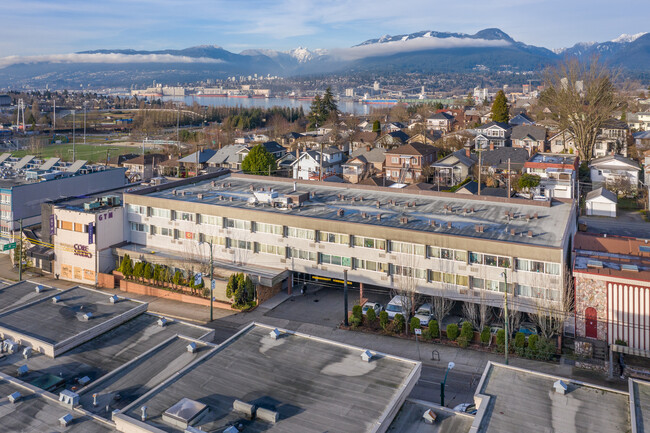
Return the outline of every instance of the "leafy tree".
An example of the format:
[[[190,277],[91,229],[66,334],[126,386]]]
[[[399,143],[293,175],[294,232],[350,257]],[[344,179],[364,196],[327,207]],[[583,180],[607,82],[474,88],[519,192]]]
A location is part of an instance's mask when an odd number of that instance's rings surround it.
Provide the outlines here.
[[[385,311],[381,311],[379,315],[379,319],[380,327],[384,330],[386,330],[389,324],[389,317],[387,312]]]
[[[133,275],[133,264],[132,260],[128,254],[125,254],[122,261],[120,268],[120,272],[124,275],[124,277],[128,279],[129,278]]]
[[[359,326],[362,322],[363,318],[362,311],[362,306],[360,305],[354,305],[352,311],[352,315],[350,320],[351,326],[355,327]]]
[[[533,189],[539,186],[541,179],[539,175],[532,174],[528,173],[524,173],[519,177],[518,182],[518,187],[522,190],[526,190],[530,193],[530,197],[532,200],[533,193]]]
[[[265,147],[259,144],[252,148],[248,154],[244,159],[241,166],[243,171],[248,174],[264,175],[268,175],[270,171],[274,171],[276,168],[276,161],[273,155],[267,151]]]
[[[139,280],[143,276],[144,270],[144,262],[139,261],[134,265],[133,270],[133,277],[134,277]]]
[[[421,329],[421,326],[420,319],[416,317],[412,317],[410,321],[410,328],[411,330],[416,329]]]
[[[509,120],[509,111],[506,97],[503,90],[499,90],[496,95],[492,107],[491,111],[492,115],[492,120],[498,122],[507,123]]]
[[[174,273],[172,280],[172,283],[177,287],[183,283],[183,277],[182,273],[178,270]]]
[[[497,346],[503,350],[502,348],[505,346],[505,330],[503,329],[499,329],[497,332],[496,336],[496,340]]]
[[[254,301],[255,297],[255,286],[254,284],[248,275],[245,276],[244,284],[246,292],[248,302],[250,302]]]
[[[593,156],[593,151],[596,140],[602,126],[608,120],[619,105],[613,82],[616,78],[608,68],[598,62],[598,58],[594,58],[589,62],[585,62],[574,59],[568,60],[555,68],[548,71],[545,78],[545,85],[546,89],[540,96],[540,103],[548,107],[558,120],[561,129],[566,129],[572,132],[581,161],[589,162]]]
[[[373,121],[372,132],[376,133],[380,133],[381,132],[381,128],[380,121],[378,120]]]
[[[467,321],[463,322],[460,334],[469,342],[473,339],[473,329],[471,323]]]
[[[162,282],[164,273],[163,266],[158,264],[157,263],[154,267],[153,274],[153,278],[156,283],[159,284]]]
[[[226,295],[228,298],[232,298],[234,294],[234,293],[237,289],[237,274],[232,274],[229,278],[226,288]]]
[[[153,275],[153,267],[150,263],[146,263],[144,266],[143,275],[145,279],[150,280],[152,279]]]
[[[339,111],[330,87],[328,87],[322,97],[320,95],[316,95],[310,107],[310,112],[307,117],[309,122],[309,128],[313,129],[318,125],[322,125],[329,120],[335,121],[338,120]]]
[[[475,101],[471,91],[469,92],[464,103],[466,106],[470,106],[471,107],[475,105]]]
[[[453,341],[454,340],[458,337],[459,333],[458,325],[454,323],[447,325],[447,330],[446,328],[447,333],[447,337],[448,339]]]
[[[491,335],[490,330],[491,329],[487,326],[485,326],[481,332],[480,337],[481,343],[485,344],[486,345],[489,343]]]
[[[392,323],[392,331],[398,334],[402,333],[404,331],[405,323],[405,317],[401,314],[397,313],[395,316]]]
[[[369,325],[372,326],[373,326],[377,318],[376,312],[375,312],[374,308],[369,308],[366,313],[366,319]]]

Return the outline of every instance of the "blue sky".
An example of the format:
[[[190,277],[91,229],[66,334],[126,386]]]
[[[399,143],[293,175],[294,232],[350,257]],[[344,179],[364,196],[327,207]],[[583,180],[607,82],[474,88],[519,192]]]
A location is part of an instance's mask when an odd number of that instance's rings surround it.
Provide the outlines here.
[[[297,47],[320,48],[346,47],[386,34],[399,34],[427,30],[473,33],[486,27],[499,27],[515,39],[530,44],[554,48],[570,46],[577,42],[610,40],[621,34],[650,31],[650,2],[646,0],[590,0],[470,0],[458,1],[424,0],[192,0],[6,0],[2,6],[0,32],[0,57],[67,53],[98,48],[125,48],[144,49],[181,48],[204,44],[219,45],[235,53],[248,48],[288,49]]]

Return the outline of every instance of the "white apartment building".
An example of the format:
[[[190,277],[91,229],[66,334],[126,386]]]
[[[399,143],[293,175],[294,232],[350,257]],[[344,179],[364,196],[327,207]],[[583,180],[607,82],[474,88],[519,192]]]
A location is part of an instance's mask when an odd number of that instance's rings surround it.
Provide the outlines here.
[[[338,186],[325,183],[252,176],[236,173],[212,180],[201,180],[176,187],[160,186],[125,194],[130,244],[115,250],[120,258],[126,253],[143,256],[152,261],[192,255],[200,261],[209,260],[211,244],[215,261],[234,265],[253,273],[298,273],[321,278],[341,279],[346,269],[349,281],[361,286],[370,285],[388,290],[412,283],[422,295],[442,296],[473,302],[483,299],[495,306],[502,306],[506,278],[517,309],[532,311],[537,302],[560,302],[566,274],[569,241],[575,230],[575,207],[568,203],[539,202],[517,199],[476,200],[470,197],[424,191],[413,194],[403,190],[366,186]]]

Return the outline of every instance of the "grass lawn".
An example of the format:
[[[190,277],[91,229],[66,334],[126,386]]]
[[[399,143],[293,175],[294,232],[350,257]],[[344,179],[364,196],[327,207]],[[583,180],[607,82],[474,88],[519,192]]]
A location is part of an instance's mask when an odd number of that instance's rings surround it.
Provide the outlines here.
[[[638,202],[640,201],[636,198],[632,198],[622,197],[618,199],[618,203],[617,205],[618,209],[623,210],[636,210],[643,209],[643,206]]]
[[[92,163],[101,163],[106,161],[107,152],[110,148],[110,157],[112,162],[115,162],[117,156],[130,153],[140,154],[142,150],[140,147],[128,146],[118,146],[108,143],[103,145],[83,144],[76,144],[75,148],[77,160],[86,160]],[[72,161],[72,143],[66,143],[64,144],[54,144],[43,147],[39,151],[37,157],[42,158],[58,157],[65,161]],[[11,152],[13,156],[20,157],[34,154],[34,152],[27,150],[20,150]]]

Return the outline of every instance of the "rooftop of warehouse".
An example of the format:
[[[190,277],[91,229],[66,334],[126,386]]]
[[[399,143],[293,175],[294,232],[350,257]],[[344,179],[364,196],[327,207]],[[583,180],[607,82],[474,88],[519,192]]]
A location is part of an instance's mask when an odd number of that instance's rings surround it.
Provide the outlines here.
[[[471,196],[437,192],[362,186],[350,184],[325,184],[321,182],[300,181],[295,182],[291,179],[251,176],[235,173],[212,179],[200,179],[195,183],[173,182],[160,187],[133,192],[133,196],[142,195],[179,201],[200,203],[281,214],[332,220],[445,234],[552,247],[561,247],[572,210],[573,204],[554,200],[550,203],[529,200]],[[248,201],[254,197],[254,193],[268,192],[272,190],[280,197],[309,193],[309,199],[292,208],[275,207],[269,204],[252,204]],[[125,200],[129,204],[131,195],[126,193]]]
[[[183,428],[170,424],[162,415],[182,400],[189,399],[193,408],[207,405],[208,412],[193,427],[206,432],[221,432],[230,425],[242,424],[246,432],[277,431],[303,433],[330,431],[343,432],[359,432],[370,431],[384,421],[388,422],[419,377],[421,365],[417,362],[378,353],[368,362],[361,359],[362,349],[288,331],[282,331],[276,340],[269,335],[274,328],[263,325],[253,324],[219,346],[212,349],[201,358],[124,409],[117,417],[124,422],[137,425],[151,431],[182,432]],[[236,399],[261,408],[277,412],[280,416],[276,423],[269,423],[256,419],[247,421],[241,413],[233,412],[233,403]],[[147,406],[145,422],[141,422],[142,406]]]

